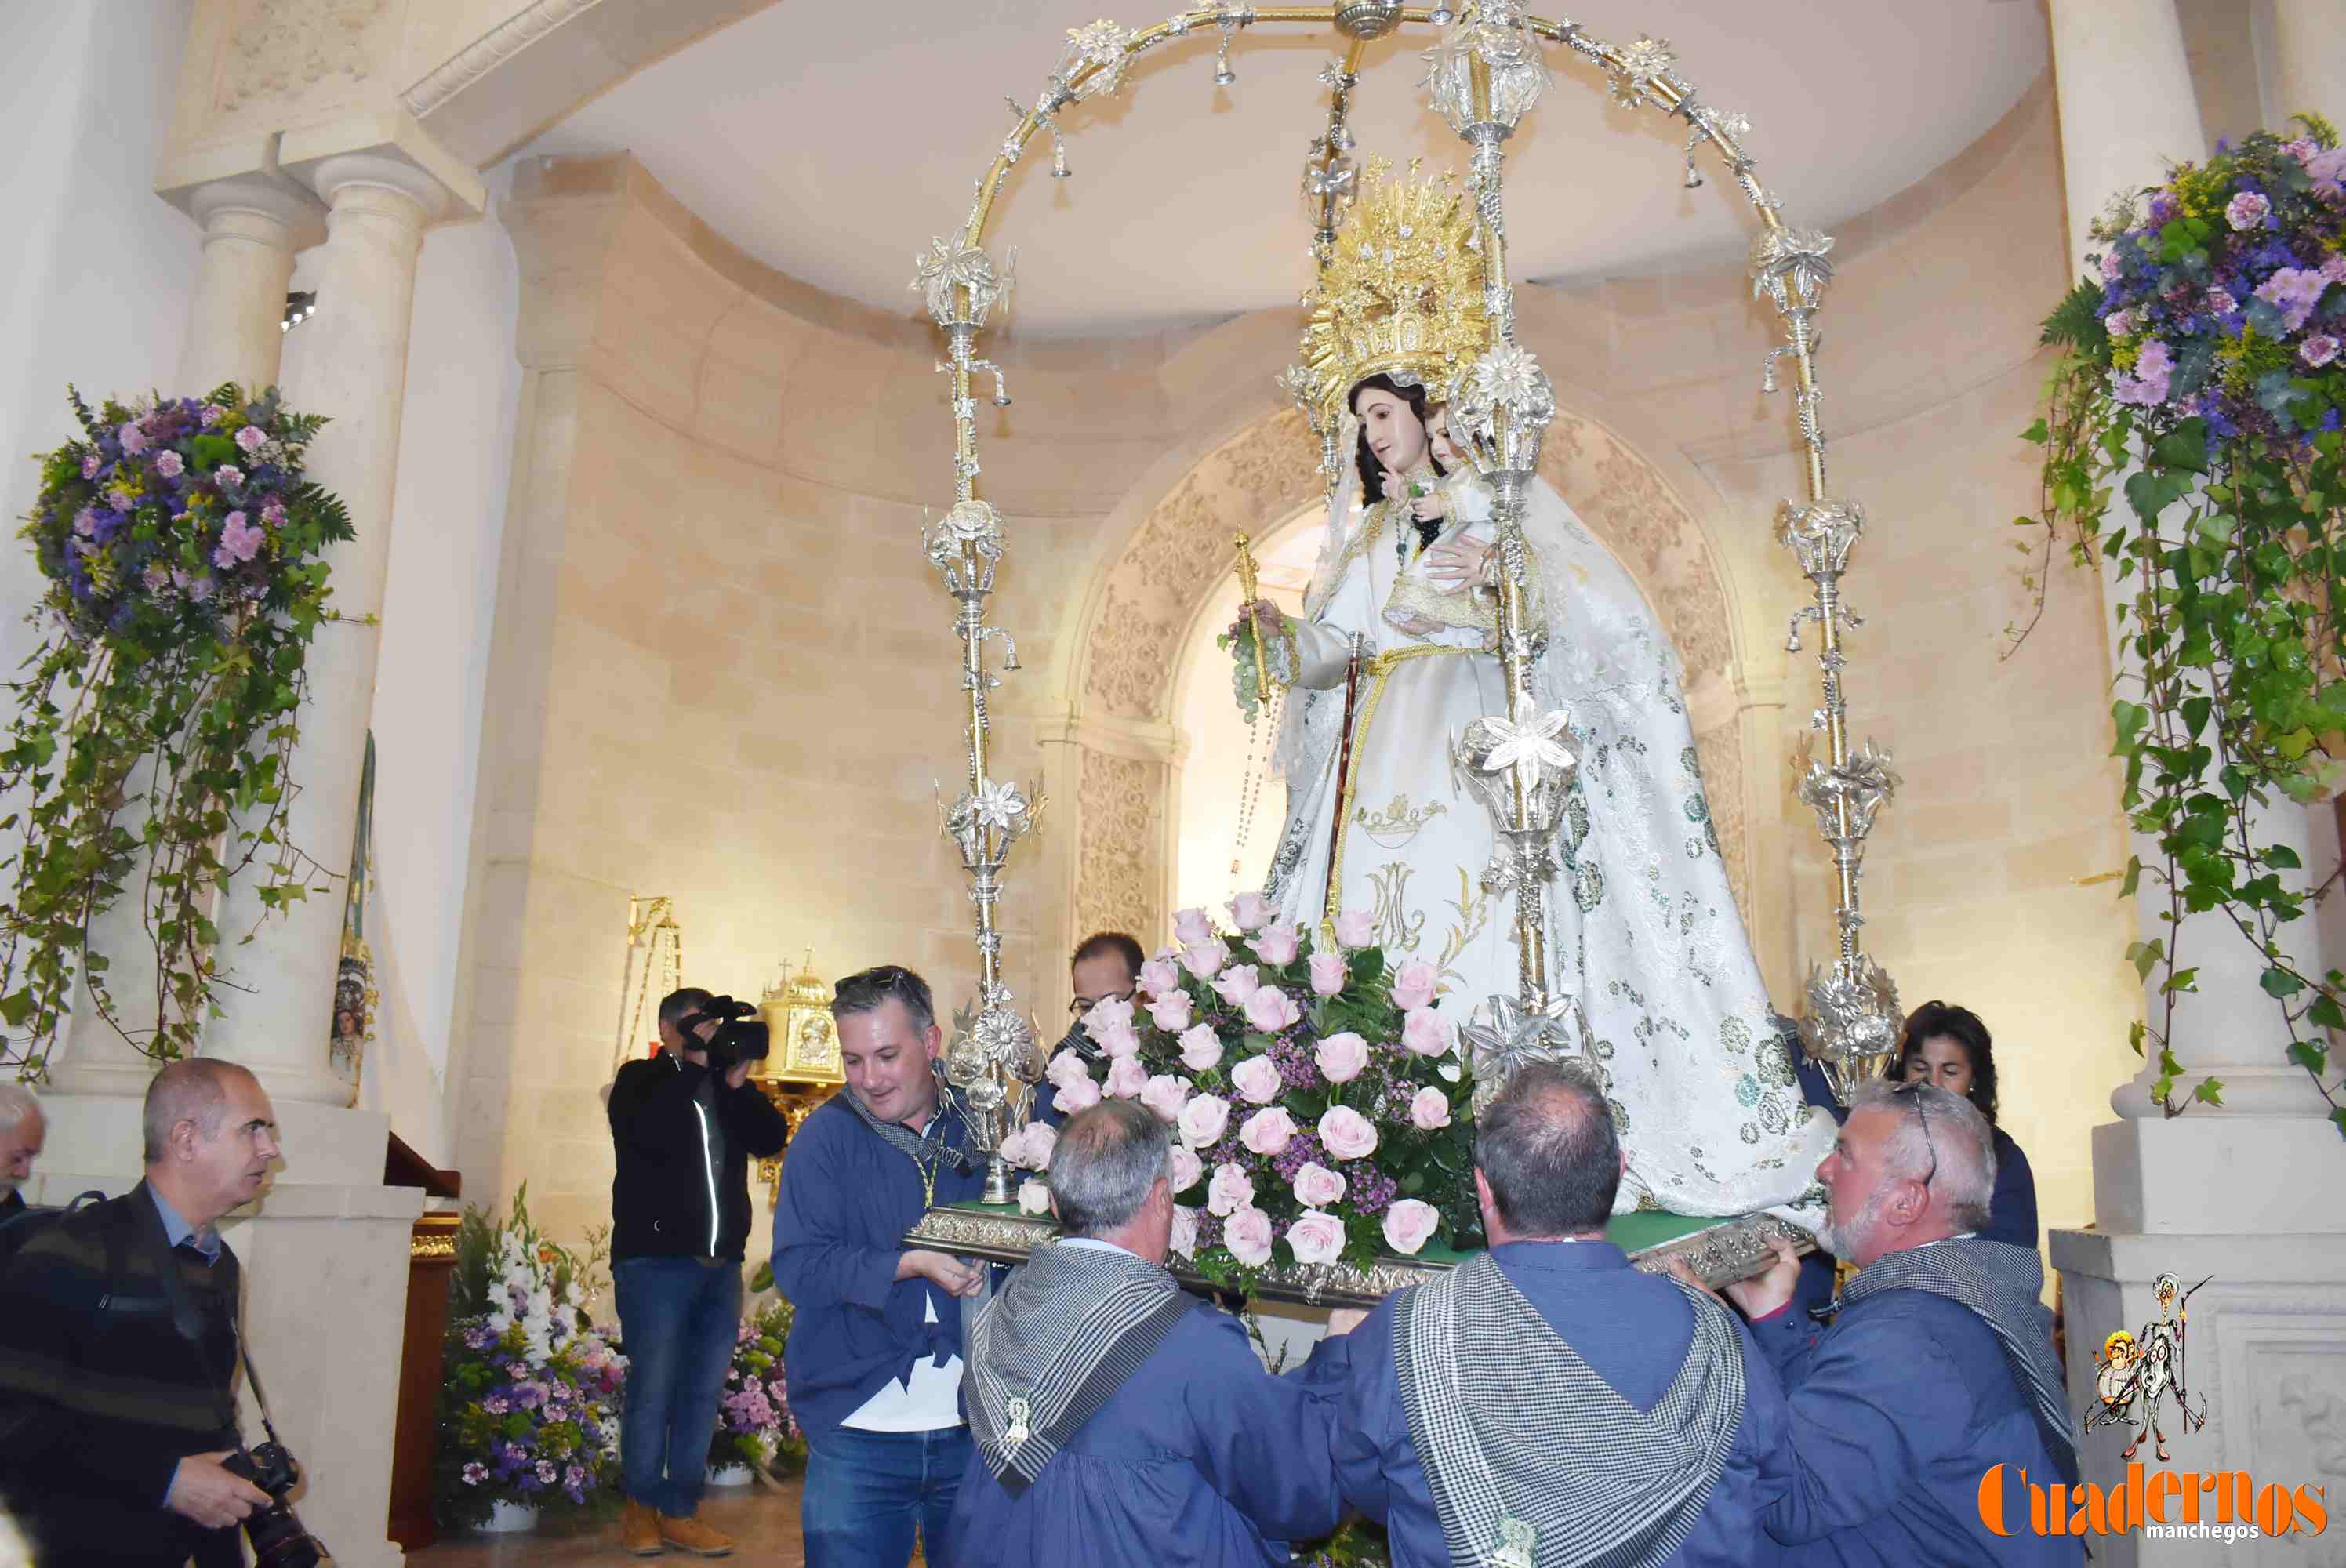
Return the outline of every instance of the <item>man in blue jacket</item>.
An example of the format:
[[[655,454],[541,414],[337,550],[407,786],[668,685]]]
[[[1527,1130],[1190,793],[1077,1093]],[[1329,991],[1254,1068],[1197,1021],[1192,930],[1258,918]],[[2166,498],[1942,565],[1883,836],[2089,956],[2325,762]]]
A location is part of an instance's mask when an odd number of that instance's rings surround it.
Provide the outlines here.
[[[1330,1428],[1309,1367],[1283,1379],[1264,1369],[1237,1319],[1184,1293],[1165,1267],[1173,1219],[1168,1127],[1137,1101],[1107,1100],[1068,1119],[1052,1152],[1052,1205],[1067,1236],[1037,1247],[996,1295],[967,1314],[968,1370],[963,1390],[977,1450],[965,1471],[953,1522],[952,1556],[958,1568],[1079,1568],[1144,1562],[1158,1568],[1286,1568],[1289,1540],[1318,1538],[1335,1527],[1339,1502],[1330,1481]],[[1323,1341],[1314,1363],[1333,1353]]]
[[[1990,1124],[1964,1097],[1928,1084],[1869,1083],[1855,1092],[1837,1144],[1818,1170],[1829,1191],[1830,1222],[1821,1244],[1858,1267],[1829,1329],[1791,1308],[1800,1263],[1782,1244],[1774,1268],[1726,1291],[1750,1317],[1753,1336],[1781,1375],[1790,1405],[1791,1485],[1763,1516],[1786,1563],[1961,1568],[1978,1563],[2076,1565],[2083,1551],[2075,1536],[2040,1537],[2030,1528],[2024,1489],[2006,1488],[2006,1517],[1992,1525],[1980,1516],[1981,1481],[1999,1463],[2048,1481],[2076,1479],[2073,1431],[2040,1292],[2043,1268],[2035,1250],[1983,1237],[1995,1179]]]
[[[1474,1176],[1490,1248],[1440,1280],[1393,1294],[1343,1341],[1350,1364],[1335,1414],[1334,1477],[1350,1503],[1387,1524],[1393,1568],[1443,1568],[1454,1563],[1530,1563],[1612,1562],[1737,1566],[1749,1562],[1762,1512],[1784,1488],[1785,1404],[1777,1380],[1730,1311],[1701,1291],[1637,1269],[1605,1233],[1625,1163],[1603,1093],[1574,1066],[1545,1062],[1523,1068],[1478,1121]]]
[[[784,1354],[790,1403],[810,1445],[801,1517],[807,1568],[905,1568],[918,1529],[933,1568],[949,1568],[945,1529],[972,1447],[958,1402],[962,1369],[960,1299],[984,1288],[983,1270],[944,1253],[902,1247],[902,1239],[929,1207],[976,1198],[984,1172],[938,1072],[943,1042],[929,986],[913,971],[888,964],[837,982],[832,1011],[847,1087],[802,1122],[783,1172],[774,1226],[773,1277],[796,1312]]]
[[[687,987],[662,999],[658,1015],[662,1051],[620,1067],[607,1104],[617,1154],[612,1246],[614,1290],[629,1369],[620,1434],[624,1546],[638,1556],[658,1555],[668,1544],[709,1557],[729,1554],[732,1542],[696,1518],[726,1373],[737,1340],[741,1300],[741,1267],[750,1224],[747,1161],[780,1153],[788,1135],[787,1121],[748,1078],[747,1061],[711,1063],[706,1044],[722,1021],[703,1013],[714,998],[705,990]]]

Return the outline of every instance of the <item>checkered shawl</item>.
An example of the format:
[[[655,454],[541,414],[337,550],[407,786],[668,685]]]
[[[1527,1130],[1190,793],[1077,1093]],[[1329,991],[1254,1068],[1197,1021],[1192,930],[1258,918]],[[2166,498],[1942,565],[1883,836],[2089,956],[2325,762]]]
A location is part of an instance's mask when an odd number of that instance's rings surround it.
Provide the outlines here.
[[[1843,1288],[1841,1306],[1898,1288],[1923,1291],[1958,1302],[1982,1318],[1994,1333],[2022,1389],[2030,1395],[2042,1437],[2064,1481],[2074,1485],[2079,1473],[2061,1369],[2053,1352],[2051,1316],[2040,1300],[2044,1276],[2041,1258],[2035,1249],[1966,1234],[1882,1256],[1859,1271]]]
[[[1051,1244],[1037,1247],[994,1296],[964,1303],[966,1359],[964,1389],[974,1441],[988,1470],[1015,1496],[1033,1484],[1047,1462],[1148,1359],[1176,1323],[1200,1302],[1184,1294],[1166,1269],[1124,1251]]]
[[[1642,1412],[1615,1391],[1546,1322],[1486,1253],[1401,1298],[1394,1342],[1402,1397],[1416,1452],[1427,1476],[1452,1562],[1463,1568],[1501,1560],[1548,1568],[1637,1568],[1664,1562],[1683,1543],[1707,1503],[1743,1418],[1746,1387],[1741,1342],[1728,1310],[1708,1296],[1687,1290],[1696,1324],[1685,1361],[1653,1410]],[[1530,1526],[1531,1557],[1516,1554]]]
[[[869,1110],[852,1088],[837,1096],[869,1128],[923,1168],[933,1169],[941,1165],[964,1174],[974,1166],[973,1152],[944,1141],[949,1125],[965,1125],[958,1101],[939,1074],[937,1109],[923,1135],[917,1135],[900,1124],[882,1121]]]

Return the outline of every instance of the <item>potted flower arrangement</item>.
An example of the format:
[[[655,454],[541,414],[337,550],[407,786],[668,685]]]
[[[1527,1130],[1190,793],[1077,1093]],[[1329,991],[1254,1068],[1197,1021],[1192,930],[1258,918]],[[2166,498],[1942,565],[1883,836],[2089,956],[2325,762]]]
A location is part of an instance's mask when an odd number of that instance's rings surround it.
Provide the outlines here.
[[[2169,1044],[2174,1006],[2208,958],[2182,943],[2232,941],[2228,925],[2254,950],[2275,1046],[2310,1074],[2346,1134],[2346,1107],[2330,1086],[2331,1038],[2346,1025],[2346,973],[2297,962],[2284,932],[2338,875],[2335,862],[2309,867],[2260,827],[2259,807],[2280,796],[2311,803],[2336,790],[2346,718],[2346,553],[2338,548],[2346,501],[2346,150],[2329,121],[2301,114],[2290,134],[2255,133],[2120,201],[2093,227],[2092,270],[2045,322],[2045,341],[2063,351],[2049,382],[2046,415],[2024,434],[2044,449],[2040,512],[2017,522],[2042,533],[2022,547],[2045,552],[2026,579],[2041,615],[2051,548],[2066,535],[2075,560],[2109,562],[2130,666],[2113,714],[2130,820],[2157,848],[2130,863],[2122,890],[2151,889],[2165,908],[2126,955],[2167,1001],[2133,1029],[2133,1044],[2158,1064],[2150,1093],[2170,1116],[2195,1101],[2221,1104],[2222,1083],[2208,1077],[2184,1091]],[[2221,910],[2229,919],[2184,929],[2188,914]]]
[[[1230,903],[1235,932],[1219,932],[1202,909],[1177,915],[1178,944],[1145,963],[1135,1001],[1105,1000],[1084,1020],[1097,1059],[1062,1050],[1046,1069],[1062,1111],[1080,1111],[1107,1095],[1138,1099],[1176,1127],[1174,1249],[1215,1282],[1248,1288],[1267,1269],[1341,1264],[1366,1268],[1381,1254],[1415,1256],[1431,1244],[1466,1248],[1482,1243],[1472,1181],[1472,1079],[1459,1055],[1456,1023],[1436,1009],[1437,969],[1419,960],[1389,966],[1367,912],[1343,911],[1331,924],[1325,947],[1252,893]],[[1037,1124],[1015,1135],[1006,1155],[1032,1167],[1047,1167],[1052,1135]],[[1021,1201],[1032,1211],[1047,1197],[1031,1182]]]
[[[468,1210],[459,1241],[455,1318],[447,1332],[435,1502],[443,1523],[495,1530],[529,1529],[543,1516],[577,1516],[600,1512],[618,1477],[618,1417],[626,1363],[595,1326],[586,1308],[599,1248],[582,1258],[542,1236],[527,1216],[525,1187],[502,1225],[477,1210]]]
[[[780,1362],[792,1316],[790,1305],[779,1298],[742,1320],[719,1404],[719,1415],[708,1461],[709,1484],[723,1486],[749,1484],[756,1472],[795,1471],[805,1457],[805,1445],[788,1402]]]

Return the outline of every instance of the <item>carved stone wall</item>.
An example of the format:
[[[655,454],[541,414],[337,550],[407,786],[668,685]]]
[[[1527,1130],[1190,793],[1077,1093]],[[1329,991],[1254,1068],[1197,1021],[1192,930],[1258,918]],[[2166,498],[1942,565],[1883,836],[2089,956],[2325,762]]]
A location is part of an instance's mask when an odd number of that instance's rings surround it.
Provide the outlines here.
[[[1109,755],[1086,748],[1080,755],[1078,864],[1081,868],[1074,910],[1075,940],[1099,931],[1122,931],[1134,934],[1146,948],[1153,948],[1169,926],[1169,912],[1165,907],[1164,843],[1170,769],[1161,761]]]

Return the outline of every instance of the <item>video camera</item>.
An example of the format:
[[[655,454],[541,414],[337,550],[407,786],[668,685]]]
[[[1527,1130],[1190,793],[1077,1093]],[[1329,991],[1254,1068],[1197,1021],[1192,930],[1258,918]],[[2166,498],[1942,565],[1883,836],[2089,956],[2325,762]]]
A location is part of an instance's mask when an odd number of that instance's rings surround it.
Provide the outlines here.
[[[717,996],[678,1024],[687,1040],[696,1040],[698,1026],[712,1019],[719,1021],[719,1026],[701,1045],[714,1068],[727,1069],[744,1062],[762,1061],[770,1055],[770,1032],[767,1023],[756,1018],[757,1006],[725,996]]]

